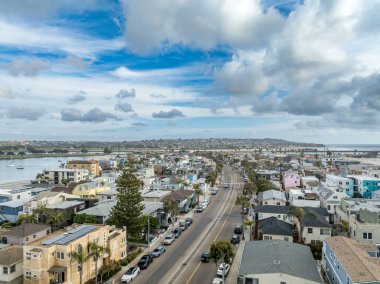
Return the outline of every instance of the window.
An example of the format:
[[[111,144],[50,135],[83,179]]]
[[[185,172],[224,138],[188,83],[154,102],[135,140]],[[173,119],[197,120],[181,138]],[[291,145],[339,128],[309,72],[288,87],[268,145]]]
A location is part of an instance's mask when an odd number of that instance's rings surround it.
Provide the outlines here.
[[[27,280],[31,280],[31,272],[25,272],[25,277]]]
[[[330,235],[330,229],[320,229],[320,235]]]
[[[285,242],[286,241],[289,241],[289,237],[284,237]]]
[[[331,206],[329,205],[327,205],[327,210],[330,210],[331,208]]]
[[[64,253],[62,252],[57,252],[56,255],[57,258],[60,259],[64,259]]]
[[[34,233],[33,238],[36,238],[36,235]]]
[[[26,242],[30,241],[29,240],[28,236],[27,238],[26,236]]]
[[[363,239],[373,240],[372,239],[372,233],[370,233],[364,232],[363,235]]]
[[[308,228],[308,233],[311,234],[313,233],[313,228]]]
[[[20,195],[17,195],[17,199],[20,199]]]
[[[338,197],[337,196],[333,196],[333,199],[338,199]]]
[[[14,273],[16,270],[16,266],[14,265],[10,267],[10,273]]]
[[[3,269],[3,274],[8,274],[8,267],[4,266]]]

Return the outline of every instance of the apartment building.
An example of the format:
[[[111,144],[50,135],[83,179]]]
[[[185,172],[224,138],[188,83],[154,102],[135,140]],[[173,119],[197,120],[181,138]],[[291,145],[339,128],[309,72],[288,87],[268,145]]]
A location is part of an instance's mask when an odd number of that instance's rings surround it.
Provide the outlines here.
[[[346,177],[349,178],[353,180],[354,192],[359,194],[364,198],[372,198],[372,193],[376,191],[380,190],[380,179],[378,178],[368,176],[360,175],[350,175]]]
[[[69,183],[74,182],[78,182],[89,179],[89,171],[85,169],[47,169],[49,170],[44,170],[43,175],[43,179],[47,182],[51,184],[61,184],[65,182]]]
[[[105,253],[98,259],[97,264],[98,270],[105,264],[112,260],[118,261],[126,257],[127,248],[126,233],[126,229],[118,229],[113,226],[103,225],[74,225],[63,230],[58,231],[42,239],[24,246],[23,250],[24,266],[24,273],[23,278],[25,284],[37,284],[62,283],[73,284],[80,283],[80,274],[78,268],[78,263],[71,258],[71,253],[82,251],[86,256],[90,253],[88,248],[90,243],[94,242],[102,246],[109,248],[110,253]],[[91,257],[86,260],[82,265],[82,281],[84,283],[91,279],[95,278],[95,260]]]
[[[67,162],[66,164],[66,168],[69,169],[83,169],[88,170],[89,174],[90,175],[94,177],[98,177],[100,173],[100,168],[99,163],[97,160],[91,159],[93,160],[72,160]]]
[[[349,178],[335,175],[329,174],[327,175],[326,176],[326,181],[327,185],[336,187],[343,190],[349,197],[352,197],[354,192],[354,180]]]
[[[374,245],[360,245],[354,240],[340,236],[327,238],[323,243],[322,264],[323,270],[327,278],[328,284],[339,283],[357,284],[380,283],[380,255],[379,248]]]

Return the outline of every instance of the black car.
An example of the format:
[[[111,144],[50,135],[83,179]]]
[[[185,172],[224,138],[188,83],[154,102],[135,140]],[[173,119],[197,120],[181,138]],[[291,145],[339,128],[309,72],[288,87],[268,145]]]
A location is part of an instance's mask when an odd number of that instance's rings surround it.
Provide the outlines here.
[[[187,227],[191,225],[192,223],[192,219],[191,218],[187,218],[184,222],[185,223]]]
[[[173,235],[176,237],[174,238],[177,238],[181,235],[182,229],[181,229],[177,227],[177,229],[176,227],[173,231]]]
[[[231,244],[235,244],[235,245],[240,243],[240,236],[236,235],[233,235],[231,239]]]
[[[241,225],[236,225],[234,231],[235,234],[241,234],[242,233],[242,229]]]
[[[248,214],[249,210],[249,208],[245,207],[244,206],[242,213],[244,214]]]
[[[203,251],[202,255],[201,256],[201,261],[204,262],[209,262],[209,252],[207,251]]]
[[[180,221],[179,226],[182,230],[186,230],[187,226],[186,222],[181,222]]]
[[[146,269],[149,265],[149,264],[153,262],[153,255],[151,254],[147,254],[143,256],[138,263],[139,268],[142,269]]]

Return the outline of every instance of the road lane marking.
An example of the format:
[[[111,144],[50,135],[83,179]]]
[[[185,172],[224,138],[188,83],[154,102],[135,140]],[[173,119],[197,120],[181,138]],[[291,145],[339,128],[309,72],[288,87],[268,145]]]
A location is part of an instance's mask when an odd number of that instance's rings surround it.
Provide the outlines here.
[[[202,263],[203,262],[199,262],[198,264],[191,275],[190,276],[188,280],[187,279],[186,284],[189,284],[192,279],[197,271],[198,271],[199,268]]]
[[[198,264],[192,273],[189,278],[186,282],[186,284],[189,284],[194,276],[195,274],[198,270],[202,262],[199,262]],[[221,228],[214,239],[213,240],[214,243],[215,241],[219,236],[226,223],[228,219],[227,217],[226,219],[221,227]],[[228,214],[229,215],[231,214],[233,207],[234,209],[235,202],[233,202]],[[233,193],[234,195],[234,199],[232,200],[236,200],[236,190],[235,189]]]

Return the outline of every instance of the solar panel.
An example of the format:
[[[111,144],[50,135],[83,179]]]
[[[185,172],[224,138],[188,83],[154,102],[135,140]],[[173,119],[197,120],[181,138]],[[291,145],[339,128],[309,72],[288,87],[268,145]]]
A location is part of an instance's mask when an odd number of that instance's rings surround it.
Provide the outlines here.
[[[82,225],[80,226],[75,228],[43,242],[41,243],[44,245],[56,244],[63,245],[68,243],[78,238],[83,236],[92,231],[97,229],[97,227],[93,226],[86,225]]]
[[[87,226],[82,229],[82,230],[74,232],[75,233],[69,233],[69,235],[64,238],[59,240],[55,242],[56,244],[63,245],[68,243],[71,242],[71,241],[83,236],[92,231],[96,229],[96,227],[92,226]]]

